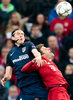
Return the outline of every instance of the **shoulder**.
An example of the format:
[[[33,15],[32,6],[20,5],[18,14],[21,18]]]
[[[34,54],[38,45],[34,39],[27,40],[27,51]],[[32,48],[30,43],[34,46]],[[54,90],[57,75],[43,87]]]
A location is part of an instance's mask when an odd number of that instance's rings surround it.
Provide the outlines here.
[[[15,53],[16,47],[14,47],[8,52],[8,56],[10,56],[10,53],[11,55],[14,51]]]
[[[30,45],[30,46],[34,44],[31,42],[25,42],[25,45]]]
[[[10,3],[9,6],[8,12],[10,13],[11,12],[15,10],[15,9],[14,5]]]
[[[65,20],[71,22],[73,22],[73,20],[72,19],[67,17]]]
[[[14,5],[10,3],[9,6],[13,8],[14,8]]]

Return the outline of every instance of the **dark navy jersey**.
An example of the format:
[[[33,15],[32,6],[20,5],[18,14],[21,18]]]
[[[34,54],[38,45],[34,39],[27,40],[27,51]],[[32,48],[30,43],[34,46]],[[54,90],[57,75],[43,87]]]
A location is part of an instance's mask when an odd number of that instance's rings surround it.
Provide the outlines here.
[[[8,53],[7,58],[6,66],[9,66],[14,67],[15,73],[17,76],[17,81],[19,89],[21,87],[22,87],[34,84],[35,83],[40,81],[39,76],[37,73],[38,72],[32,72],[24,74],[25,73],[21,72],[21,68],[27,63],[33,59],[34,57],[31,51],[33,50],[31,49],[36,49],[36,48],[32,42],[26,42],[28,43],[23,43],[21,46],[17,47],[18,46],[13,47],[11,51]]]
[[[9,66],[14,67],[15,73],[17,76],[17,84],[18,86],[21,90],[21,94],[24,95],[30,94],[31,95],[35,97],[37,97],[41,98],[41,97],[46,99],[43,100],[47,100],[47,93],[48,93],[44,85],[41,80],[39,75],[38,72],[34,72],[26,73],[26,74],[22,72],[21,73],[21,68],[27,63],[33,59],[34,57],[31,51],[33,50],[31,49],[36,49],[36,48],[32,42],[26,42],[28,43],[23,43],[21,46],[17,47],[18,46],[13,47],[11,51],[8,53],[7,58],[6,66]],[[25,98],[27,96],[24,96],[24,100]]]

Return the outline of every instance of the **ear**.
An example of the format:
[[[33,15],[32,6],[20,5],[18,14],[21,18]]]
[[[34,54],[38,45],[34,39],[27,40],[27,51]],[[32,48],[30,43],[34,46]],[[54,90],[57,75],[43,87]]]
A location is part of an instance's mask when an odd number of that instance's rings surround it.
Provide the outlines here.
[[[15,37],[12,36],[11,39],[14,40],[15,40]]]

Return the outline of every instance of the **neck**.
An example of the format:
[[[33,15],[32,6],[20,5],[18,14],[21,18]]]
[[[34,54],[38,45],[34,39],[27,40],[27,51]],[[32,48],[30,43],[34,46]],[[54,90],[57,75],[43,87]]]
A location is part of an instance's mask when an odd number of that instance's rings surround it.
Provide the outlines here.
[[[44,57],[48,59],[50,61],[52,61],[52,59],[48,57],[47,57],[44,55],[41,56]]]
[[[43,25],[43,23],[38,24],[41,25]]]
[[[15,43],[15,44],[18,48],[20,45],[21,44]]]
[[[38,38],[38,36],[34,36],[33,35],[34,39]]]
[[[8,8],[10,6],[8,5],[4,5],[3,4],[4,8]]]
[[[73,60],[73,58],[70,58],[70,60]]]
[[[60,17],[60,20],[64,20],[65,18],[64,17]]]

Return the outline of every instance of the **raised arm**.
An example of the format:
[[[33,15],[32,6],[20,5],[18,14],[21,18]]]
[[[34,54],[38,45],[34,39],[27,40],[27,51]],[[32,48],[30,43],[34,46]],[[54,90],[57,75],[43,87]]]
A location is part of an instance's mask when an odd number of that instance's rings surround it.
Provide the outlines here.
[[[24,67],[20,70],[25,73],[34,71],[39,70],[39,68],[37,64],[38,63],[33,63],[33,61],[31,61],[28,63],[24,66],[22,66]]]
[[[33,49],[32,52],[35,57],[36,61],[38,65],[38,66],[42,65],[43,62],[41,58],[41,54],[36,50],[38,49]]]
[[[38,66],[42,65],[41,66],[43,65],[43,59],[42,61],[41,56],[40,51],[39,53],[35,46],[31,41],[30,43],[30,49],[36,60]]]
[[[2,85],[5,86],[6,81],[10,80],[12,75],[12,66],[13,66],[10,56],[9,52],[6,59],[6,72],[2,80],[1,81]]]

